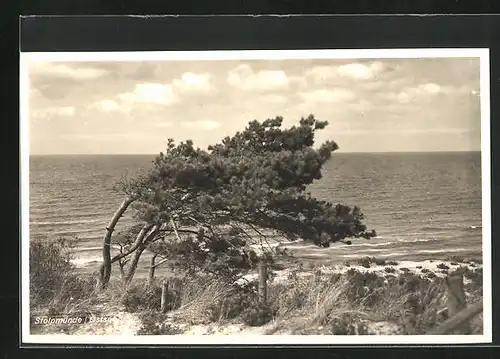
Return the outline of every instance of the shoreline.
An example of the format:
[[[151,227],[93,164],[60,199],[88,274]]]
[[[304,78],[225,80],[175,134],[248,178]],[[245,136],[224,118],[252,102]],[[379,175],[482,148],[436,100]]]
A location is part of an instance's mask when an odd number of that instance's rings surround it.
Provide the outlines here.
[[[389,262],[405,263],[398,267],[418,269],[441,270],[435,267],[442,262],[450,267],[454,268],[458,267],[452,259],[454,257],[459,258],[462,263],[464,260],[478,264],[482,263],[482,252],[473,249],[441,250],[422,250],[411,253],[394,252],[390,254],[379,254],[374,250],[360,250],[359,253],[340,253],[326,250],[309,244],[305,246],[302,244],[295,247],[288,245],[287,248],[292,255],[291,262],[301,261],[308,265],[327,267],[351,266],[355,268],[355,263],[360,260],[367,257],[375,258]],[[86,273],[90,273],[98,269],[102,262],[102,258],[100,254],[96,256],[89,257],[85,256],[75,256],[71,261],[77,270]],[[137,270],[138,275],[147,273],[149,262],[151,255],[149,252],[144,252]],[[305,248],[316,252],[313,253],[303,253],[300,251]],[[360,266],[360,271],[366,271],[367,268]],[[158,273],[164,272],[160,266]],[[285,258],[284,263],[289,262]],[[375,270],[372,266],[371,271]]]

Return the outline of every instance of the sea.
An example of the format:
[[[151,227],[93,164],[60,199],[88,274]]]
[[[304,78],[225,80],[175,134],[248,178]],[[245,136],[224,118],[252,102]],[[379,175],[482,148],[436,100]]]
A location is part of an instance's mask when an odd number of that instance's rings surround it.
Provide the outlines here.
[[[302,242],[290,244],[284,240],[282,245],[290,248],[297,255],[309,259],[344,261],[365,256],[372,256],[396,260],[446,259],[453,255],[468,258],[478,258],[482,256],[481,152],[429,152],[425,153],[334,153],[329,161],[324,165],[322,178],[309,186],[308,191],[318,198],[332,202],[359,206],[364,214],[367,228],[376,230],[377,237],[369,239],[354,239],[351,245],[337,243],[326,249]],[[100,265],[102,241],[107,223],[125,196],[114,189],[114,185],[122,179],[132,178],[152,167],[153,155],[50,155],[52,156],[30,156],[29,181],[29,238],[49,238],[64,237],[70,239],[74,246],[74,264],[94,271]],[[135,221],[132,214],[126,214],[119,223],[117,231],[124,229]]]

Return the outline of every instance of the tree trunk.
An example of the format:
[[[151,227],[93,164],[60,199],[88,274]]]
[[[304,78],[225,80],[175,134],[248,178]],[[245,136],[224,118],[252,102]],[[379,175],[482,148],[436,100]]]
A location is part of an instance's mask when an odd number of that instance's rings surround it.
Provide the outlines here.
[[[138,265],[138,263],[142,254],[146,247],[146,243],[142,243],[137,249],[134,253],[133,256],[132,260],[130,262],[128,272],[126,276],[125,281],[126,285],[130,284],[131,280],[132,280]]]
[[[125,279],[125,275],[124,268],[125,263],[123,263],[120,259],[119,263],[120,271],[120,275],[122,280]]]
[[[148,278],[148,286],[152,286],[154,282],[155,268],[156,270],[155,264],[156,256],[157,258],[158,254],[154,253],[151,259],[149,271]]]
[[[148,234],[142,242],[138,246],[135,252],[134,252],[132,260],[130,262],[129,269],[126,277],[125,282],[128,285],[132,280],[138,265],[141,256],[143,252],[146,248],[150,241],[155,237],[159,230],[159,226],[154,226],[152,230]]]
[[[100,286],[102,289],[106,288],[110,278],[111,272],[111,237],[117,223],[127,209],[134,200],[135,199],[129,196],[126,200],[124,200],[118,209],[113,216],[110,222],[106,228],[106,233],[103,240],[103,261],[102,265],[100,269]]]

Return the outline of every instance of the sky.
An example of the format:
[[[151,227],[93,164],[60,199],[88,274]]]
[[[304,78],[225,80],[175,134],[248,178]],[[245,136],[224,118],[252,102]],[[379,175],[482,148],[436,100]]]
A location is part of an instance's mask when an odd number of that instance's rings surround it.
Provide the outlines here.
[[[178,61],[121,61],[53,62],[31,61],[28,66],[29,86],[29,122],[30,154],[156,154],[165,149],[168,137],[179,142],[192,138],[196,146],[204,148],[244,128],[249,121],[284,116],[284,126],[296,125],[301,118],[313,113],[317,119],[329,121],[329,126],[316,135],[317,145],[327,140],[334,140],[339,146],[339,152],[463,151],[480,150],[480,113],[479,58],[414,58],[410,59],[325,59]]]

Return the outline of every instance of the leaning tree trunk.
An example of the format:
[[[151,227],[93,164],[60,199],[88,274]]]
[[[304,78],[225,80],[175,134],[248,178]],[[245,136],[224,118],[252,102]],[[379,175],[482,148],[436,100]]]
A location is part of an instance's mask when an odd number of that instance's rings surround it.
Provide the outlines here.
[[[110,222],[106,228],[106,233],[103,240],[103,261],[102,265],[100,269],[100,284],[101,288],[106,288],[110,278],[111,272],[111,237],[117,223],[127,209],[134,200],[132,197],[128,197],[127,199],[123,201],[118,209],[113,216]]]
[[[128,285],[132,280],[135,274],[140,258],[142,254],[146,248],[146,244],[142,243],[137,249],[134,253],[133,256],[132,260],[130,261],[129,268],[128,272],[125,278],[125,284]]]
[[[135,251],[129,265],[129,269],[127,275],[125,279],[125,284],[128,285],[134,277],[140,258],[147,246],[156,235],[159,229],[159,226],[155,226],[149,233],[146,237],[139,245]]]

